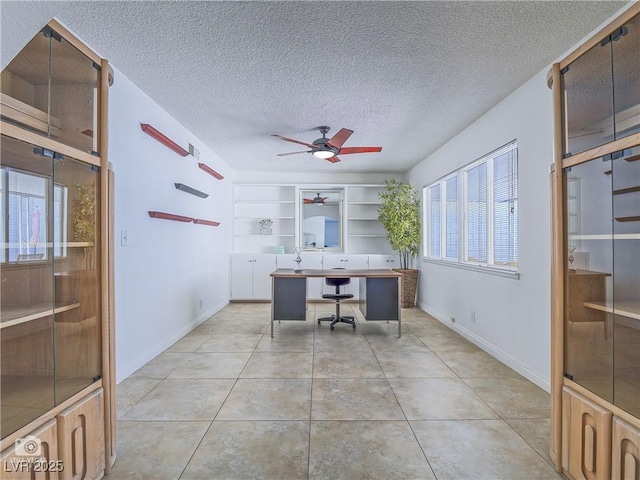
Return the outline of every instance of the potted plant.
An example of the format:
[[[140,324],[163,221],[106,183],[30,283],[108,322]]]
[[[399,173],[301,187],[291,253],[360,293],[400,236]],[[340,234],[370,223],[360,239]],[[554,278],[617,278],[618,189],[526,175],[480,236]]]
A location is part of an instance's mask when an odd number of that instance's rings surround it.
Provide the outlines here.
[[[260,219],[259,225],[260,223],[260,234],[263,235],[271,235],[272,233],[272,229],[273,221],[269,218],[265,218],[261,220]]]
[[[418,195],[411,185],[399,182],[394,179],[385,181],[385,189],[379,193],[379,197],[382,201],[382,205],[378,209],[378,218],[386,230],[391,247],[400,257],[400,268],[396,270],[402,273],[401,288],[401,307],[406,308],[413,308],[415,304],[417,290],[418,270],[410,268],[414,257],[418,254],[420,243],[420,204]]]

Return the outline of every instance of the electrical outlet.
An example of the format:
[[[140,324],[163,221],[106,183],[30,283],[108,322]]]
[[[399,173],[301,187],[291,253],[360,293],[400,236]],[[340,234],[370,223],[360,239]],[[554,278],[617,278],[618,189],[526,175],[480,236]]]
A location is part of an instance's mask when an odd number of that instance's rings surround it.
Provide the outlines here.
[[[121,246],[127,246],[128,244],[128,240],[127,231],[125,230],[121,230]]]
[[[476,322],[476,313],[475,311],[471,311],[471,317],[470,319],[472,324],[475,324]]]
[[[453,317],[450,317],[450,321],[451,323],[455,323],[456,321],[455,317],[451,316]]]

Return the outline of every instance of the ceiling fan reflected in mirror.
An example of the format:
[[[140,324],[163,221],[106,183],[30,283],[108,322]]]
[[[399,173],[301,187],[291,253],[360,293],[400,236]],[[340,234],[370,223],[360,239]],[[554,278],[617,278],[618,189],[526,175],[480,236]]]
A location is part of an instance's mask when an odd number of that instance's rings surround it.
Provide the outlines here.
[[[317,206],[323,206],[325,202],[329,197],[320,197],[320,193],[318,192],[316,197],[312,199],[304,198],[304,204],[314,204]]]
[[[304,153],[311,153],[316,157],[325,159],[331,163],[335,163],[340,161],[337,155],[380,152],[383,147],[343,147],[343,145],[349,137],[353,134],[352,130],[341,128],[332,138],[327,138],[326,135],[331,128],[327,126],[320,126],[319,129],[322,134],[322,138],[317,139],[310,143],[300,141],[275,134],[273,136],[289,142],[295,143],[307,146],[311,150],[304,151],[283,153],[276,156],[283,156]]]

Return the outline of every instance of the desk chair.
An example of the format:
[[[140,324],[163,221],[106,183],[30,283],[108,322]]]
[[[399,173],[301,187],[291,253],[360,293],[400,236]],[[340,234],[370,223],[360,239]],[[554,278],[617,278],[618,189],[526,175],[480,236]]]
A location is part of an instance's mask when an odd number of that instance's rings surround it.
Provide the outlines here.
[[[336,313],[330,317],[323,317],[318,319],[318,325],[323,321],[330,321],[330,330],[334,330],[334,325],[339,322],[351,324],[354,330],[356,327],[355,321],[353,316],[340,316],[340,301],[353,298],[353,294],[340,293],[340,286],[346,285],[350,283],[350,278],[326,278],[325,281],[328,286],[335,286],[335,294],[323,294],[321,298],[335,300],[336,304]]]

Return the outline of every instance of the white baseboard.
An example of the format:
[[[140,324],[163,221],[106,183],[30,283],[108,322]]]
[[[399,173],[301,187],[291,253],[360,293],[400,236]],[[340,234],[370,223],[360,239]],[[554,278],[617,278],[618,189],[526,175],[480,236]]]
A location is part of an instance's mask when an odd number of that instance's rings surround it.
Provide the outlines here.
[[[126,364],[121,366],[116,365],[116,384],[118,384],[129,376],[134,372],[154,358],[183,337],[223,308],[230,302],[227,301],[221,302],[212,309],[200,315],[167,338],[157,344]]]
[[[442,314],[429,305],[419,302],[418,307],[435,318],[443,324],[473,343],[507,366],[520,374],[547,392],[550,392],[550,380],[542,377],[537,373],[532,371],[526,366],[510,355],[504,352],[467,329],[457,324],[453,324],[449,321],[448,317]]]

